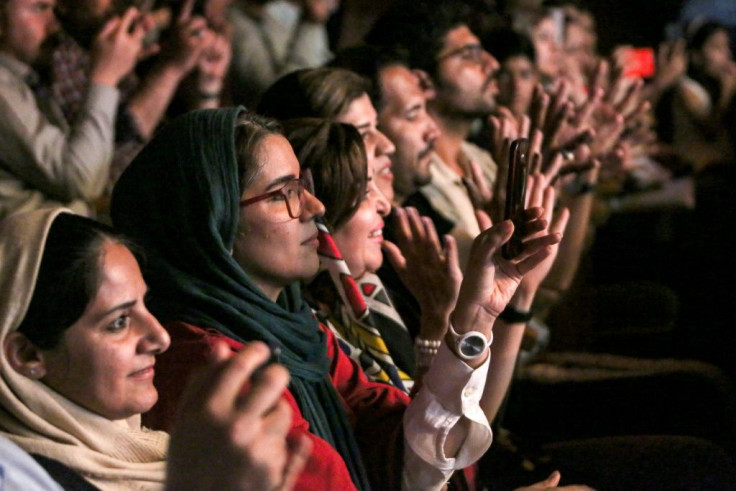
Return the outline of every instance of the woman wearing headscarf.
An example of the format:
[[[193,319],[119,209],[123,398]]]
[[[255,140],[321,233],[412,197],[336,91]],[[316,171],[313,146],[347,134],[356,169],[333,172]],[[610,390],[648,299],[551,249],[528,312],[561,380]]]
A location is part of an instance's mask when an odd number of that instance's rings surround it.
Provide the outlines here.
[[[236,407],[235,394],[228,396],[228,379],[245,381],[256,366],[267,358],[266,347],[258,343],[228,362],[222,346],[214,347],[214,361],[203,374],[198,375],[183,402],[188,414],[179,418],[168,461],[169,435],[142,427],[140,414],[150,409],[158,397],[153,384],[155,358],[169,347],[169,336],[147,309],[143,299],[147,290],[137,263],[126,242],[103,225],[61,209],[44,209],[15,215],[0,223],[0,285],[5,293],[0,301],[0,343],[4,351],[0,361],[0,435],[29,453],[63,489],[86,490],[161,489],[187,483],[188,489],[245,489],[249,486],[272,487],[284,482],[287,489],[299,471],[309,446],[298,444],[294,459],[288,457],[286,431],[291,413],[279,397],[289,378],[281,366],[264,370],[261,380],[253,379],[253,391],[236,399],[247,408]],[[209,474],[217,465],[239,466],[227,474]],[[25,473],[24,490],[33,482],[41,487],[38,471],[33,477]],[[18,474],[2,476],[5,484],[17,482]],[[216,415],[209,409],[216,400],[219,408]],[[259,428],[267,423],[270,427],[266,434]],[[3,466],[13,462],[3,458]]]
[[[474,254],[480,266],[469,279],[453,316],[454,334],[440,346],[423,387],[411,403],[402,392],[390,386],[368,381],[357,365],[341,351],[334,336],[324,326],[320,326],[301,296],[298,282],[311,278],[318,270],[316,219],[325,212],[322,205],[305,187],[297,158],[275,125],[236,108],[190,113],[164,127],[121,177],[113,194],[111,211],[115,224],[144,245],[148,259],[144,274],[151,291],[151,308],[165,323],[174,343],[163,358],[156,382],[164,404],[153,411],[153,423],[165,427],[179,396],[177,392],[191,369],[205,357],[213,341],[224,338],[236,351],[255,339],[278,345],[279,359],[290,371],[292,383],[285,396],[295,412],[293,430],[296,435],[307,431],[315,449],[296,487],[304,489],[434,488],[442,487],[448,474],[476,460],[490,444],[490,429],[478,402],[483,389],[492,325],[523,275],[548,255],[547,246],[559,239],[551,235],[532,240],[524,256],[497,266],[494,251],[510,236],[513,226],[505,221],[481,236]],[[447,382],[430,385],[429,379]]]

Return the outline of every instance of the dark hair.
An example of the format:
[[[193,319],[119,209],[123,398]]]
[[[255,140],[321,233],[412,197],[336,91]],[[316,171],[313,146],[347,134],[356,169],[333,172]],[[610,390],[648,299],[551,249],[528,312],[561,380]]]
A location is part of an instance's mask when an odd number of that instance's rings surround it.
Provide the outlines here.
[[[303,169],[311,169],[314,186],[314,194],[325,206],[325,222],[332,231],[339,229],[355,214],[366,191],[367,183],[367,159],[362,138],[357,129],[352,125],[328,121],[322,119],[311,118],[284,121],[285,135],[290,142]]]
[[[107,226],[90,219],[68,213],[61,213],[54,220],[48,232],[40,265],[28,310],[17,330],[22,333],[39,348],[46,350],[56,348],[64,332],[83,315],[88,305],[96,295],[99,286],[103,255],[102,245],[108,242],[116,242],[130,247],[130,243]]]
[[[515,31],[509,28],[505,28],[492,31],[481,39],[484,48],[496,58],[500,64],[510,57],[522,56],[528,58],[534,65],[536,62],[536,54],[534,45],[529,36]]]
[[[380,76],[382,69],[393,66],[402,66],[410,69],[409,54],[406,49],[368,45],[358,45],[339,51],[327,66],[346,69],[363,77],[370,82],[368,94],[374,107],[379,111],[382,107],[383,98]]]
[[[271,135],[282,135],[282,129],[279,123],[272,119],[260,116],[251,112],[243,112],[237,117],[235,128],[235,150],[238,167],[239,187],[241,195],[250,184],[260,169],[259,154],[260,144],[265,137]]]
[[[299,118],[336,118],[347,109],[352,102],[370,90],[370,82],[357,74],[345,69],[326,67],[298,70],[285,75],[270,86],[262,96],[258,108],[258,113],[280,120]]]
[[[728,32],[727,28],[724,25],[714,21],[709,21],[701,24],[693,22],[688,28],[687,37],[687,49],[691,51],[697,51],[701,50],[703,46],[713,34],[721,30]]]
[[[368,44],[405,49],[409,54],[411,67],[424,70],[432,76],[436,76],[437,58],[444,45],[444,37],[450,31],[462,25],[467,25],[471,19],[472,7],[462,0],[399,0],[380,16],[364,39]]]

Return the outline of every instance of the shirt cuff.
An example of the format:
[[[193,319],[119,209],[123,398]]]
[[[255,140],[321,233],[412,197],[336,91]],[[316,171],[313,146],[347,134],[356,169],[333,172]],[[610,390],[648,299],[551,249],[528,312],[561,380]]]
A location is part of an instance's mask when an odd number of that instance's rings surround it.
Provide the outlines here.
[[[453,354],[443,342],[424,380],[423,386],[406,410],[404,417],[404,432],[407,450],[412,452],[430,467],[446,475],[457,469],[463,468],[477,461],[490,446],[492,438],[492,434],[489,423],[479,404],[484,388],[490,361],[490,354],[482,365],[474,370]],[[462,416],[470,421],[468,432],[458,453],[453,459],[444,455],[444,445],[449,432],[457,424]]]
[[[94,83],[90,83],[85,103],[85,109],[88,111],[98,111],[106,114],[113,121],[115,117],[120,97],[120,93],[117,88],[106,85]]]

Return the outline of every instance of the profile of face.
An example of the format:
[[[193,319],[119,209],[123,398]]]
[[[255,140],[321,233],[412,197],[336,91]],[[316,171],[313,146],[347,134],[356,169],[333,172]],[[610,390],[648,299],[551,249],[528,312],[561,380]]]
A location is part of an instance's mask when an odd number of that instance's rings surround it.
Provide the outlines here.
[[[436,105],[441,112],[460,115],[471,118],[482,117],[491,113],[495,106],[498,89],[495,76],[499,66],[497,60],[489,53],[483,49],[478,38],[464,24],[447,32],[443,39],[443,46],[438,55],[435,82]]]
[[[377,113],[370,100],[368,94],[364,93],[349,104],[347,108],[337,117],[337,121],[342,123],[351,124],[357,128],[363,139],[369,166],[373,171],[378,188],[391,203],[394,196],[393,184],[394,176],[392,169],[391,156],[395,150],[394,144],[378,127]]]
[[[380,267],[383,260],[381,246],[383,239],[384,218],[390,211],[390,204],[378,188],[371,169],[369,167],[366,193],[359,205],[357,210],[349,220],[332,233],[333,238],[344,258],[351,272],[356,279],[360,278],[367,272],[376,272]]]
[[[147,288],[136,260],[128,248],[118,242],[106,241],[101,247],[99,281],[98,289],[80,318],[63,333],[60,342],[53,348],[46,350],[32,348],[33,356],[26,354],[23,364],[19,364],[18,357],[9,356],[18,371],[26,375],[30,374],[66,398],[91,411],[111,420],[123,419],[148,411],[159,397],[153,384],[155,357],[167,349],[170,342],[169,335],[147,309],[144,302]],[[23,335],[15,331],[5,342],[13,346]]]
[[[535,87],[538,81],[536,70],[532,62],[528,57],[521,55],[507,57],[502,63],[498,75],[499,92],[498,99],[499,104],[508,107],[514,114],[519,116],[527,114],[532,102]]]
[[[7,0],[0,10],[0,51],[5,52],[27,64],[31,64],[41,56],[43,44],[59,29],[54,12],[56,0]]]
[[[701,48],[698,59],[702,65],[705,72],[714,77],[720,77],[725,69],[733,62],[732,53],[730,47],[730,41],[726,29],[718,29],[710,35]]]
[[[549,16],[542,19],[537,25],[532,28],[530,35],[533,42],[536,54],[537,68],[538,72],[547,77],[557,77],[560,73],[562,62],[562,48],[558,40],[557,25],[553,17]]]
[[[256,201],[241,208],[237,235],[233,247],[233,257],[243,269],[268,297],[275,301],[282,289],[295,281],[309,280],[317,273],[319,265],[317,250],[319,243],[315,218],[324,214],[324,205],[308,191],[303,189],[300,210],[291,210],[298,218],[291,218],[285,195],[277,193],[266,199]],[[282,188],[289,182],[300,177],[300,165],[288,140],[281,135],[271,134],[263,138],[256,149],[259,168],[254,177],[241,196],[241,200],[248,200]]]
[[[378,117],[379,125],[387,137],[394,143],[396,150],[392,156],[394,179],[393,187],[399,202],[414,193],[418,188],[430,182],[431,178],[429,167],[434,143],[439,135],[439,131],[435,122],[426,110],[427,92],[422,86],[417,75],[403,65],[393,65],[382,69],[379,75],[382,95],[381,107]]]

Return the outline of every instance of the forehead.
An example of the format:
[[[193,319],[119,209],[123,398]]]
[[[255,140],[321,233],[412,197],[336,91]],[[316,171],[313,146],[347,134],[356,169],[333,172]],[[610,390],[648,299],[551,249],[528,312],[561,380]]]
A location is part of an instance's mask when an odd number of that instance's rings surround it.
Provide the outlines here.
[[[531,61],[527,56],[521,55],[516,55],[508,57],[501,65],[501,68],[505,70],[525,70],[530,69],[534,66]]]
[[[406,67],[398,65],[384,68],[380,74],[380,80],[382,91],[382,103],[383,101],[382,113],[392,113],[400,111],[408,106],[425,103],[426,98],[420,86],[418,77]]]
[[[351,102],[346,110],[338,116],[339,123],[340,122],[357,126],[362,126],[375,120],[377,115],[374,107],[373,106],[367,93],[363,93],[362,95]]]
[[[479,40],[466,25],[461,25],[452,29],[446,33],[443,39],[443,53],[440,53],[440,57],[445,52],[451,51],[455,49],[474,44],[480,44]]]
[[[299,163],[290,144],[286,138],[280,135],[274,134],[268,134],[258,144],[257,152],[258,170],[252,185],[267,185],[273,180],[288,175],[295,177],[299,175]]]

